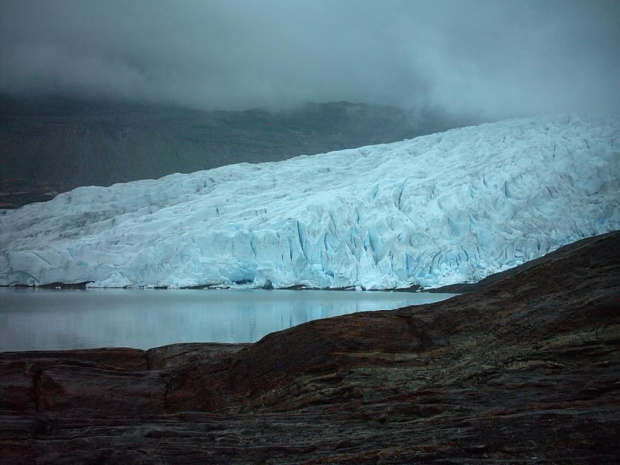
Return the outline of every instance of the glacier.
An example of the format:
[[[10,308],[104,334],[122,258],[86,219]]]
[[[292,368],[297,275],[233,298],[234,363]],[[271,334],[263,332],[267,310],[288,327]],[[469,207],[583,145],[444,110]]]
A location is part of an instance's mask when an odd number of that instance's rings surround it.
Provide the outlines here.
[[[294,158],[276,163],[232,165],[210,170],[102,187],[81,187],[48,201],[0,212],[0,286],[90,282],[92,287],[169,287],[220,286],[390,289],[417,286],[432,288],[455,283],[478,281],[488,275],[521,264],[578,239],[620,229],[620,117],[563,115],[503,121],[463,128],[400,142]]]

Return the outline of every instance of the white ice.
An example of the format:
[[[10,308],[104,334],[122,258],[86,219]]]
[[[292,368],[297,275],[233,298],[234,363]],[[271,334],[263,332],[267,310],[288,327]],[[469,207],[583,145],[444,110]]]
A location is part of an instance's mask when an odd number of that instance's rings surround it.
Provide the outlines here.
[[[314,288],[357,287],[367,289],[388,289],[419,285],[430,288],[453,283],[477,281],[490,274],[525,262],[578,239],[620,229],[620,118],[563,116],[514,120],[460,129],[400,142],[297,158],[275,163],[233,165],[211,170],[103,187],[82,187],[47,201],[0,213],[0,285],[92,282],[94,287],[155,286],[178,287],[243,283],[252,287],[302,285]]]

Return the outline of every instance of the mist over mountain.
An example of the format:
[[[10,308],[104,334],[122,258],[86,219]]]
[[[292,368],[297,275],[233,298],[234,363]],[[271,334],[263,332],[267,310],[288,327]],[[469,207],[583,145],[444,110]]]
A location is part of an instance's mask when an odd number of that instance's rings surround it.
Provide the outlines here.
[[[253,108],[287,109],[310,102],[350,101],[410,108],[421,104],[454,114],[482,115],[492,119],[573,111],[610,110],[620,104],[620,27],[620,3],[616,0],[390,0],[295,0],[215,0],[149,1],[107,0],[103,2],[76,0],[3,0],[0,4],[0,92],[16,96],[59,95],[81,98],[103,98],[124,102],[171,104],[201,109],[242,110]]]
[[[307,104],[287,111],[273,112],[262,109],[239,111],[215,111],[197,110],[168,105],[136,104],[51,97],[22,99],[5,97],[0,100],[0,168],[3,195],[1,201],[8,205],[21,205],[30,201],[47,199],[46,192],[60,192],[84,185],[104,185],[141,179],[154,178],[177,172],[187,173],[242,162],[258,163],[281,160],[303,154],[313,154],[405,139],[440,131],[467,123],[465,119],[458,120],[429,112],[412,113],[395,107],[343,102]]]
[[[2,0],[0,10],[0,192],[21,195],[2,196],[0,203],[17,205],[50,197],[41,194],[63,191],[81,185],[101,185],[191,171],[245,161],[260,162],[398,140],[479,122],[564,113],[610,113],[620,108],[620,27],[620,3],[614,0],[491,1],[487,0],[396,0],[388,2],[373,0],[228,1],[164,0],[90,2],[75,0]]]

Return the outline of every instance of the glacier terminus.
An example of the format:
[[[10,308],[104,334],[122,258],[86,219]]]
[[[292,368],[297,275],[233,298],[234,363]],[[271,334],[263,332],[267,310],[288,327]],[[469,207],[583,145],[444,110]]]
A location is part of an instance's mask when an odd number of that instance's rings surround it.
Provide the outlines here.
[[[620,118],[568,115],[509,120],[453,130],[400,142],[295,158],[276,163],[232,165],[210,170],[102,187],[82,187],[59,195],[51,201],[0,212],[0,286],[90,282],[92,287],[168,287],[221,286],[389,289],[415,287],[432,288],[454,283],[475,282],[491,274],[521,264],[578,239],[620,229]]]

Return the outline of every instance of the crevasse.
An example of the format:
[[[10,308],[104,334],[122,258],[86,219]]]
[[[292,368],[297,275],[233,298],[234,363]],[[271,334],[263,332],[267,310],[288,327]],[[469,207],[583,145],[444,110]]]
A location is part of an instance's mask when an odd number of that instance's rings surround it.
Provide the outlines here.
[[[453,283],[477,281],[490,274],[523,263],[578,239],[620,228],[620,118],[562,116],[515,120],[464,128],[396,143],[295,158],[277,163],[233,165],[212,170],[103,187],[84,187],[59,195],[54,200],[0,213],[0,285],[91,282],[100,287],[234,285],[286,287],[298,285],[321,288],[350,287],[385,289],[419,285],[429,288]]]

